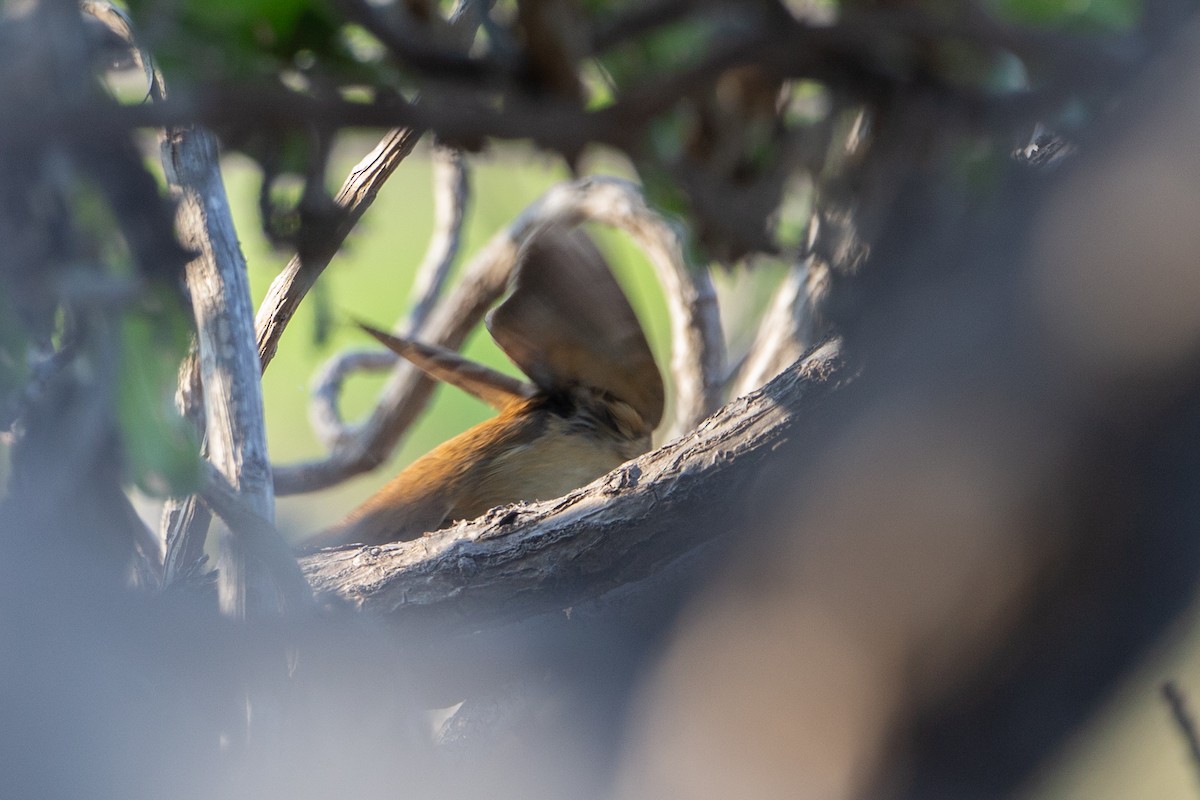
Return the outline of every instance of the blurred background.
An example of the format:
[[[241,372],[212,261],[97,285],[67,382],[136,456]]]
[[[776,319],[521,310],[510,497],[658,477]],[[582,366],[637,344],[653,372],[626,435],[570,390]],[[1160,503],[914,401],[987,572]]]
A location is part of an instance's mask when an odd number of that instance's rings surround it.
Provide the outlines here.
[[[5,3],[0,18],[0,461],[0,795],[63,797],[287,797],[434,795],[495,798],[1063,798],[1200,798],[1199,762],[1163,694],[1168,681],[1187,705],[1200,696],[1200,270],[1200,60],[1200,7],[1185,0],[1034,2],[1028,0],[640,3],[151,0],[83,6],[117,42],[86,26],[73,0]],[[662,514],[645,513],[660,539],[699,542],[647,577],[588,585],[586,568],[606,555],[603,541],[539,585],[537,613],[477,620],[460,607],[497,541],[454,530],[411,546],[308,556],[302,563],[367,575],[353,592],[323,595],[319,615],[258,615],[214,602],[247,551],[281,575],[300,576],[290,552],[237,536],[218,579],[200,562],[155,582],[159,494],[212,490],[170,404],[192,323],[182,277],[193,256],[177,240],[154,132],[165,125],[175,143],[200,141],[194,121],[215,130],[254,305],[293,252],[312,254],[340,213],[329,196],[386,125],[412,124],[466,150],[472,188],[458,267],[548,188],[575,175],[614,174],[639,182],[650,204],[681,224],[687,261],[716,284],[733,371],[777,287],[798,276],[825,275],[827,291],[795,299],[814,330],[843,339],[846,369],[810,376],[795,364],[755,402],[796,415],[764,454],[711,462],[661,481]],[[428,141],[400,165],[295,316],[262,383],[268,454],[234,442],[259,471],[236,496],[272,508],[269,468],[322,456],[306,416],[314,372],[341,348],[369,346],[352,318],[387,327],[402,316],[433,225]],[[276,523],[290,545],[334,522],[417,456],[490,415],[483,405],[445,386],[384,466],[328,490],[279,499]],[[642,254],[621,234],[595,229],[665,371],[671,348],[663,292]],[[398,602],[377,614],[356,612],[406,575],[373,573],[374,560],[426,548],[464,556],[416,579],[445,605]],[[124,37],[132,13],[177,93],[163,98]],[[367,413],[383,378],[353,377],[343,398],[347,418]],[[481,327],[465,342],[466,355],[515,374]],[[113,66],[113,46],[136,80],[114,99],[94,77]],[[467,731],[462,741],[433,735],[446,716]]]

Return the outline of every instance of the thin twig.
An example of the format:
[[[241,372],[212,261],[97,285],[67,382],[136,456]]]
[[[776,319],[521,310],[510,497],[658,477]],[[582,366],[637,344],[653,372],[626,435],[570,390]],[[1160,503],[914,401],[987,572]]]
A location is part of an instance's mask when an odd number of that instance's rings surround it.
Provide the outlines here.
[[[374,149],[352,169],[335,198],[335,202],[344,214],[332,228],[333,234],[325,244],[306,261],[295,255],[273,281],[256,315],[255,324],[261,368],[265,371],[276,352],[280,336],[303,299],[361,217],[373,202],[383,184],[405,158],[411,153],[422,133],[421,129],[397,128],[388,132]]]
[[[799,261],[790,269],[780,285],[760,323],[754,342],[749,349],[747,358],[733,378],[731,396],[739,396],[764,384],[805,352],[820,335],[819,307],[827,293],[829,284],[829,267],[822,261],[813,256]]]
[[[694,426],[717,406],[720,397],[724,347],[715,293],[706,271],[686,264],[679,231],[648,206],[638,187],[629,181],[608,177],[592,177],[554,187],[531,205],[504,230],[496,234],[463,270],[463,279],[431,316],[421,338],[430,343],[455,350],[505,289],[521,247],[540,230],[555,224],[575,225],[592,220],[626,230],[646,252],[663,285],[672,321],[672,372],[676,388],[674,415],[666,440]],[[275,468],[276,491],[282,495],[328,487],[383,463],[427,401],[433,385],[413,366],[399,362],[370,419],[355,436],[324,459]]]
[[[457,148],[439,146],[434,149],[432,162],[433,170],[434,225],[433,232],[425,255],[415,277],[411,293],[415,300],[404,323],[399,329],[402,335],[411,336],[422,328],[441,295],[446,281],[461,247],[467,206],[470,191],[469,172],[464,156]]]
[[[320,250],[311,254],[305,262],[295,255],[272,283],[255,319],[258,347],[263,371],[267,368],[277,349],[280,336],[301,302],[364,213],[372,204],[383,184],[415,147],[426,129],[418,124],[403,124],[388,131],[375,148],[352,169],[333,200],[344,213],[332,228],[333,234]],[[473,37],[479,21],[471,12],[470,3],[460,3],[453,13],[450,27],[454,36],[461,38],[464,48]],[[466,191],[464,174],[456,179],[463,184],[462,191]],[[454,169],[463,169],[460,157],[455,162]],[[456,238],[450,245],[456,250],[458,243]]]
[[[1168,679],[1161,687],[1161,691],[1171,713],[1172,717],[1187,748],[1196,776],[1200,780],[1200,733],[1198,733],[1196,723],[1188,707],[1187,698],[1176,682]]]
[[[469,57],[459,41],[455,43],[450,24],[440,28],[428,23],[420,26],[405,23],[400,14],[380,15],[376,3],[365,0],[333,0],[335,6],[347,20],[362,26],[380,41],[397,60],[416,72],[442,80],[453,79],[475,82],[511,80],[516,76],[511,65],[489,57]],[[461,2],[459,10],[452,17],[460,15],[467,5]],[[451,46],[439,48],[438,44],[446,44]],[[436,42],[440,37],[446,42]]]
[[[905,13],[901,15],[858,15],[830,26],[775,21],[726,38],[698,62],[628,89],[612,105],[591,111],[574,103],[529,98],[516,88],[498,89],[493,81],[464,78],[438,85],[438,103],[414,103],[391,97],[372,103],[312,96],[261,86],[238,86],[236,92],[220,91],[152,106],[126,106],[101,116],[80,108],[74,118],[56,120],[56,126],[162,127],[199,121],[214,125],[270,124],[286,128],[316,123],[332,127],[397,126],[435,130],[449,140],[488,138],[527,139],[559,152],[576,153],[592,141],[629,149],[641,143],[638,134],[649,120],[695,92],[709,88],[730,69],[751,64],[763,65],[784,78],[810,78],[854,95],[876,97],[913,78],[879,60],[879,52],[891,52],[906,41],[967,40],[979,46],[997,47],[1000,41],[1023,57],[1054,53],[1058,73],[1048,77],[1042,89],[1005,95],[951,83],[929,84],[924,87],[942,103],[959,107],[962,118],[983,126],[1001,119],[1031,119],[1059,106],[1068,95],[1072,76],[1111,74],[1130,65],[1138,56],[1128,41],[1060,33],[1039,33],[1011,26],[981,26],[975,21],[949,21]],[[40,136],[48,123],[35,119],[15,120],[6,133],[16,138]]]
[[[415,299],[406,319],[397,324],[396,329],[407,337],[417,337],[441,295],[461,246],[469,189],[469,172],[461,151],[448,147],[436,147],[433,162],[434,229],[425,255],[414,280],[412,295]],[[310,422],[318,439],[326,448],[335,449],[355,433],[360,426],[345,423],[338,405],[345,379],[358,370],[378,371],[392,368],[397,357],[388,351],[365,351],[357,349],[337,354],[329,359],[317,374],[309,408]]]
[[[381,349],[360,349],[341,351],[326,361],[318,370],[313,379],[313,387],[309,405],[309,422],[318,440],[328,449],[335,450],[346,446],[361,426],[354,424],[344,421],[339,405],[342,389],[346,381],[355,373],[370,372],[384,372],[395,367],[398,357],[389,351]]]

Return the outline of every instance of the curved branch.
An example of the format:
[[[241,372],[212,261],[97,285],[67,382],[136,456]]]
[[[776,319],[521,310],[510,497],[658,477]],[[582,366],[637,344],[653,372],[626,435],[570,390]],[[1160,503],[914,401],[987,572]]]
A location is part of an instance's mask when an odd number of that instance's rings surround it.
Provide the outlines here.
[[[422,328],[436,305],[455,260],[461,248],[467,203],[469,199],[470,179],[468,167],[461,151],[456,148],[440,146],[434,149],[432,161],[433,171],[434,226],[432,236],[423,260],[417,271],[411,293],[416,299],[401,330],[403,336],[411,336]]]
[[[590,177],[551,188],[489,242],[464,269],[463,280],[430,317],[421,337],[428,343],[455,350],[504,291],[521,247],[537,232],[553,224],[575,225],[591,220],[626,230],[647,253],[663,284],[672,320],[672,373],[676,388],[676,403],[669,438],[694,426],[718,405],[724,349],[715,293],[705,270],[689,268],[683,257],[679,231],[647,205],[638,187],[627,180],[609,177]],[[274,468],[276,491],[282,495],[328,487],[383,463],[428,399],[433,384],[411,365],[400,363],[380,398],[375,412],[356,435],[324,459]]]
[[[795,423],[839,385],[845,374],[836,340],[820,346],[761,390],[729,404],[689,435],[628,463],[589,485],[555,501],[509,506],[411,542],[320,551],[302,559],[301,567],[318,596],[346,603],[360,610],[437,627],[443,634],[553,611],[592,599],[617,587],[652,575],[728,528],[721,521],[739,516],[736,500],[762,458],[797,428]]]
[[[671,371],[675,390],[673,420],[662,440],[668,441],[691,429],[719,406],[725,355],[723,337],[716,294],[706,269],[689,265],[684,258],[682,238],[678,228],[648,206],[640,189],[629,181],[608,177],[593,177],[562,187],[573,191],[557,194],[552,189],[544,198],[551,207],[557,207],[562,220],[574,224],[586,221],[603,223],[625,231],[631,235],[648,257],[662,285],[671,321],[672,339]]]
[[[319,369],[314,377],[309,407],[309,422],[318,440],[325,446],[333,450],[343,447],[349,442],[360,426],[345,422],[339,407],[341,392],[346,380],[358,372],[383,372],[394,368],[398,360],[396,355],[387,350],[359,348],[340,352],[327,360]]]
[[[413,337],[419,334],[441,294],[461,246],[467,201],[469,196],[469,173],[461,150],[438,146],[433,153],[434,211],[433,234],[413,283],[412,296],[416,298],[406,318],[397,328],[405,337]],[[358,370],[381,371],[395,366],[397,357],[387,350],[355,350],[339,353],[328,359],[317,375],[309,409],[310,422],[319,440],[325,447],[333,449],[344,444],[361,426],[345,422],[338,406],[341,390],[346,379]]]

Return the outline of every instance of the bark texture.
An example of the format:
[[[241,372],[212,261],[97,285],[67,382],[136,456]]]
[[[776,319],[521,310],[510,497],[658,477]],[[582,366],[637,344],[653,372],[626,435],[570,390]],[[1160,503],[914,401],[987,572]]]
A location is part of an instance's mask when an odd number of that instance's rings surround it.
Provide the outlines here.
[[[319,598],[343,602],[363,611],[417,624],[437,625],[443,633],[514,620],[587,602],[614,588],[651,576],[679,557],[724,532],[723,520],[734,520],[743,510],[739,501],[760,460],[792,434],[805,409],[819,402],[846,376],[837,341],[820,346],[759,391],[733,401],[686,436],[626,464],[594,482],[558,500],[499,508],[482,517],[410,542],[368,547],[359,546],[321,551],[303,558],[302,568]]]

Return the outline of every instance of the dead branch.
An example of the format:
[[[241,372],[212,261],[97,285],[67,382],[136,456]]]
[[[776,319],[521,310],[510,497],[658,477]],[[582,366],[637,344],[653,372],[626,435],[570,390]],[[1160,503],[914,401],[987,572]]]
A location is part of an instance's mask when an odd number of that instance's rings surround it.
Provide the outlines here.
[[[334,235],[305,263],[298,255],[293,257],[271,284],[255,318],[258,348],[263,371],[269,364],[277,349],[280,336],[301,302],[359,220],[373,202],[383,184],[399,165],[412,151],[423,132],[419,128],[406,127],[390,130],[373,150],[349,174],[335,198],[335,203],[344,214],[332,228]]]
[[[462,153],[454,148],[436,147],[433,154],[434,206],[434,229],[424,258],[417,271],[412,290],[413,304],[405,319],[396,325],[403,336],[419,338],[421,329],[441,296],[447,279],[460,249],[469,189],[469,175]],[[332,450],[353,435],[358,426],[345,424],[338,406],[342,386],[349,376],[360,370],[380,371],[394,366],[397,357],[388,351],[355,349],[336,354],[322,366],[316,379],[309,410],[310,421],[319,441]]]
[[[462,152],[454,148],[439,146],[434,149],[432,161],[433,171],[434,227],[430,242],[413,284],[412,295],[415,300],[401,331],[406,335],[411,335],[422,327],[435,306],[461,247],[466,210],[470,188],[468,168]]]
[[[256,317],[257,340],[263,371],[274,356],[280,336],[304,297],[339,249],[350,232],[373,202],[383,184],[414,148],[426,127],[405,123],[390,130],[373,150],[348,175],[334,200],[344,215],[333,227],[334,235],[303,264],[298,254],[294,256],[272,283]],[[447,270],[459,247],[461,219],[455,222],[454,216],[462,213],[463,201],[454,206],[454,197],[466,198],[467,178],[461,157],[455,156],[442,166],[435,157],[435,170],[438,174],[435,203],[448,203],[448,209],[438,205],[436,213],[445,213],[450,217],[443,228],[440,216],[436,228],[443,231],[445,239],[431,241],[427,259],[446,266],[431,266],[429,292],[435,297],[440,286],[438,269]],[[482,20],[472,2],[460,2],[451,14],[450,35],[466,48]]]
[[[811,256],[798,262],[790,269],[774,296],[759,325],[757,334],[746,359],[736,374],[730,394],[736,397],[762,385],[806,351],[821,334],[818,308],[828,291],[829,279],[829,267],[820,259]]]
[[[464,269],[461,282],[430,317],[422,338],[430,344],[455,349],[504,291],[521,246],[544,227],[555,224],[575,225],[588,221],[604,223],[628,232],[648,255],[663,284],[672,321],[672,373],[676,390],[674,418],[667,440],[694,426],[718,405],[725,349],[715,295],[707,273],[685,263],[679,231],[647,205],[639,189],[629,181],[610,177],[591,177],[552,188],[488,243]],[[275,484],[278,494],[289,494],[327,487],[383,463],[428,399],[433,384],[415,368],[401,362],[384,390],[371,417],[354,437],[323,459],[275,468]]]
[[[623,466],[583,488],[555,501],[498,508],[484,517],[413,541],[376,547],[353,547],[324,551],[302,558],[301,567],[319,597],[335,598],[365,612],[436,625],[443,632],[521,618],[581,603],[619,586],[651,575],[723,529],[719,524],[689,525],[686,521],[737,516],[737,488],[755,472],[751,466],[793,432],[796,420],[831,392],[845,376],[836,341],[821,346],[761,390],[731,403],[688,435]]]
[[[212,465],[206,463],[199,494],[208,508],[219,516],[243,543],[244,550],[265,566],[280,597],[285,611],[294,612],[312,607],[312,592],[282,536],[270,521],[248,506],[243,498]]]
[[[215,138],[202,128],[168,130],[163,142],[163,161],[169,180],[179,193],[178,223],[181,241],[199,254],[187,267],[186,276],[197,328],[199,373],[203,390],[207,458],[238,493],[240,502],[268,522],[274,518],[274,499],[266,441],[258,358],[252,346],[253,316],[245,261],[239,246],[220,172]],[[234,539],[218,585],[224,611],[244,617],[248,583],[258,583],[259,579],[246,574],[247,565],[240,544]],[[202,536],[203,529],[193,528],[193,535]]]

